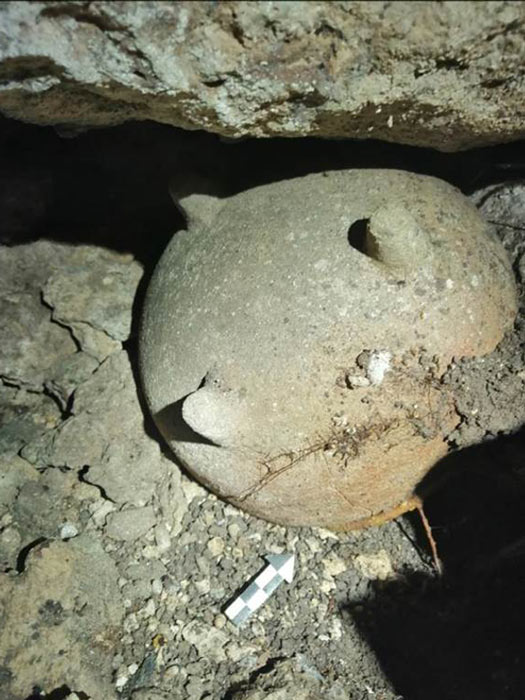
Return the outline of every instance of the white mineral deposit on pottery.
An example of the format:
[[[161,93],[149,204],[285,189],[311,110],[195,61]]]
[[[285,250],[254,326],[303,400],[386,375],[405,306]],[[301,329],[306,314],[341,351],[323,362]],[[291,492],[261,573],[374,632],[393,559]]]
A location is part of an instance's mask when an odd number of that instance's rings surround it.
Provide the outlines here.
[[[392,356],[388,351],[375,351],[371,353],[367,370],[367,377],[372,385],[380,385],[390,368]]]
[[[222,497],[260,517],[281,523],[343,529],[376,523],[412,507],[419,482],[448,450],[444,438],[458,422],[451,391],[439,381],[453,357],[483,355],[492,351],[515,319],[516,305],[514,278],[503,248],[475,208],[455,187],[434,178],[393,170],[352,170],[321,173],[263,185],[224,199],[201,193],[186,194],[177,201],[187,218],[188,230],[175,235],[157,266],[147,294],[140,336],[140,361],[145,394],[154,419],[176,456],[200,482]]]

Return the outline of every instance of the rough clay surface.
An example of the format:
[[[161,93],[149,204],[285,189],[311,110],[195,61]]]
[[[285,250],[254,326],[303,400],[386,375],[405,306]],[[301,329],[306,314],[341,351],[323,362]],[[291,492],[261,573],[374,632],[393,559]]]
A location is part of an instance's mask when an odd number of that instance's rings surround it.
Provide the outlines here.
[[[373,138],[450,150],[523,137],[524,102],[525,7],[522,2],[185,2],[3,2],[0,7],[0,108],[3,114],[39,124],[53,124],[65,131],[147,119],[191,129],[203,129],[230,137],[257,136],[306,136]]]
[[[467,473],[457,512],[449,511],[458,489],[444,489],[445,511],[429,515],[443,557],[448,536],[458,544],[457,557],[464,575],[454,577],[454,562],[447,559],[443,584],[435,582],[428,556],[428,544],[408,517],[362,532],[336,535],[318,528],[288,529],[266,523],[225,504],[182,474],[174,463],[163,456],[137,396],[133,339],[124,342],[129,354],[120,347],[101,362],[79,346],[73,356],[66,339],[49,346],[46,333],[32,335],[22,348],[20,335],[4,332],[2,346],[10,368],[0,387],[0,695],[3,700],[25,700],[30,697],[76,700],[297,700],[516,700],[523,687],[523,545],[523,448],[512,457],[510,433],[525,422],[525,301],[522,293],[516,327],[487,358],[457,361],[444,378],[453,384],[461,422],[450,437],[457,446],[458,471]],[[100,248],[97,256],[78,245],[41,242],[2,248],[0,314],[7,314],[6,298],[17,298],[22,288],[31,309],[63,265],[75,257],[88,260],[91,271],[106,269],[108,251]],[[241,630],[231,626],[221,612],[224,605],[262,565],[265,553],[293,551],[298,559],[293,584],[281,586],[268,602]],[[525,187],[509,183],[477,194],[485,215],[501,223],[497,230],[510,255],[521,291],[524,280]],[[104,287],[97,283],[90,291],[93,308],[84,318],[73,305],[62,305],[61,316],[88,324],[110,302]],[[491,492],[481,500],[467,466],[470,449],[476,469],[484,453],[489,455],[480,477]],[[138,279],[141,265],[124,257],[112,256],[112,264]],[[119,289],[110,285],[121,305],[122,323],[131,314],[133,291],[124,303]],[[487,597],[495,580],[515,582],[516,592],[500,585]],[[502,537],[512,504],[519,517]],[[132,519],[141,524],[130,540]],[[48,316],[47,324],[69,333]],[[520,479],[510,480],[512,463]],[[57,365],[47,363],[52,349]],[[468,499],[477,503],[474,517]]]
[[[452,396],[439,380],[452,358],[490,353],[515,320],[516,296],[513,275],[503,247],[466,198],[445,182],[397,170],[327,171],[261,186],[220,201],[205,195],[182,198],[189,220],[188,231],[176,235],[157,266],[148,291],[140,337],[141,365],[145,393],[157,425],[175,453],[197,478],[221,496],[260,517],[283,524],[323,526],[338,530],[352,528],[406,508],[423,477],[448,450],[444,438],[458,422]]]

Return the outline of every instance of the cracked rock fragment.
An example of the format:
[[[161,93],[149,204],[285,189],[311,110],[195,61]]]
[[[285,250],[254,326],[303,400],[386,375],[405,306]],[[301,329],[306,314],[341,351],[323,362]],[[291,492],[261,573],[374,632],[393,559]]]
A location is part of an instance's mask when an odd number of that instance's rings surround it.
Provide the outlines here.
[[[73,134],[89,126],[100,127],[136,120],[151,120],[188,129],[204,129],[227,137],[312,136],[332,138],[374,138],[447,150],[456,150],[518,139],[523,136],[522,112],[523,10],[521,2],[448,3],[378,2],[238,2],[79,3],[75,2],[5,2],[0,5],[0,22],[7,38],[0,43],[0,109],[8,116],[39,124],[56,124],[63,133]]]
[[[0,383],[0,455],[7,457],[16,455],[27,444],[37,439],[45,433],[59,424],[61,419],[61,414],[55,402],[48,396],[9,386]]]
[[[79,481],[75,472],[50,469],[38,471],[26,461],[18,457],[4,460],[0,456],[0,565],[3,571],[23,570],[28,555],[35,544],[44,540],[72,537],[72,533],[74,529],[77,535],[84,529],[84,525],[89,517],[88,503],[98,496],[97,490]]]
[[[83,476],[84,480],[103,489],[106,496],[117,503],[125,503],[142,506],[152,497],[159,483],[169,473],[173,473],[172,499],[165,503],[165,513],[186,512],[185,498],[180,487],[180,474],[178,468],[163,455],[157,442],[148,436],[144,430],[144,418],[137,395],[137,391],[127,354],[122,351],[108,357],[85,383],[76,390],[72,406],[72,415],[55,429],[48,431],[21,450],[24,458],[36,465],[84,469]],[[183,516],[179,513],[178,520]]]
[[[28,697],[36,686],[48,693],[65,683],[83,690],[88,696],[114,698],[113,689],[108,681],[111,675],[109,651],[113,649],[119,638],[123,609],[117,584],[118,573],[114,564],[99,543],[84,535],[66,542],[55,542],[43,546],[30,557],[26,571],[18,577],[6,577],[0,590],[0,618],[10,620],[0,634],[0,656],[8,673],[3,676],[7,678],[3,691],[7,697]]]
[[[61,359],[75,352],[76,346],[69,332],[56,324],[51,323],[51,314],[48,308],[43,306],[37,294],[23,293],[3,294],[1,301],[2,311],[2,342],[0,348],[0,375],[11,384],[28,387],[34,390],[42,390],[47,370]]]
[[[151,505],[143,508],[129,508],[116,512],[110,513],[107,519],[106,531],[109,536],[114,539],[128,541],[133,541],[145,535],[154,525],[156,521],[155,511]]]
[[[48,369],[47,376],[44,382],[45,389],[59,402],[62,410],[66,410],[70,398],[77,386],[78,386],[88,379],[99,366],[99,362],[94,358],[85,352],[80,351],[61,359]]]
[[[16,570],[21,549],[35,537],[27,537],[23,524],[19,522],[15,510],[17,498],[24,488],[28,488],[33,484],[38,482],[39,476],[38,472],[24,460],[17,456],[9,458],[0,455],[0,573]]]
[[[67,253],[67,246],[45,242],[33,244],[0,248],[0,305],[2,316],[2,342],[0,346],[0,376],[12,384],[29,388],[36,391],[42,391],[49,368],[75,352],[77,348],[68,330],[52,322],[50,309],[42,303],[41,290],[46,280],[61,263]]]
[[[83,246],[47,282],[44,289],[44,300],[53,310],[53,318],[70,329],[82,348],[100,361],[120,348],[120,343],[126,340],[130,334],[132,304],[138,283],[142,274],[141,266],[130,256],[115,253],[102,248]]]
[[[162,458],[158,444],[146,435],[143,428],[143,418],[129,361],[125,352],[121,351],[110,356],[99,368],[75,393],[72,408],[72,415],[55,430],[49,431],[24,449],[23,456],[34,464],[61,466],[80,469],[86,466],[94,469],[95,479],[88,473],[87,480],[108,489],[117,501],[133,501],[137,499],[147,499],[155,482],[163,475],[167,461]],[[119,493],[119,487],[127,479],[127,483]]]
[[[152,497],[160,480],[168,469],[176,471],[176,467],[161,454],[157,443],[144,435],[139,437],[131,435],[127,439],[117,442],[116,440],[107,444],[99,460],[94,462],[89,468],[87,477],[89,481],[103,488],[106,495],[117,503],[130,503],[138,506],[143,505]]]

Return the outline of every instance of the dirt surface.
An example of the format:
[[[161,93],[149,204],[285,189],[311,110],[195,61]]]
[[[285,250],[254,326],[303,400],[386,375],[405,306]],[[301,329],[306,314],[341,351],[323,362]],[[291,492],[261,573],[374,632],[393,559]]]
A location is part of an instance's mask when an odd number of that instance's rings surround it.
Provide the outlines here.
[[[454,388],[460,425],[449,437],[451,452],[420,487],[444,566],[444,577],[437,576],[420,520],[412,515],[363,532],[336,535],[325,530],[282,528],[254,518],[222,502],[185,476],[167,453],[144,408],[136,373],[136,328],[144,287],[159,254],[181,221],[165,194],[169,174],[224,173],[233,189],[302,170],[368,164],[408,168],[444,177],[471,193],[507,248],[521,289],[525,278],[525,183],[509,176],[519,174],[520,149],[471,152],[460,159],[379,144],[327,143],[245,143],[231,146],[202,134],[188,135],[143,124],[61,141],[52,131],[2,122],[1,213],[3,246],[0,250],[0,303],[3,331],[0,352],[0,689],[4,700],[103,698],[218,700],[318,700],[465,700],[522,699],[525,692],[522,589],[525,579],[525,431],[525,323],[523,297],[515,328],[489,357],[455,361],[444,379]],[[224,606],[263,566],[266,553],[295,552],[296,572],[242,628],[233,627],[223,614]]]

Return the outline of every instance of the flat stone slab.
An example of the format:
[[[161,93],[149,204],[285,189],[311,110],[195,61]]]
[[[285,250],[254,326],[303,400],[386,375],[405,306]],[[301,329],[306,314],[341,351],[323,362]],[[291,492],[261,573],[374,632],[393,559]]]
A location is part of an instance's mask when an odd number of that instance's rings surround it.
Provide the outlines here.
[[[0,111],[8,116],[39,124],[57,125],[65,132],[146,119],[189,129],[202,129],[233,138],[249,136],[317,136],[331,138],[372,138],[450,151],[523,138],[524,42],[525,6],[520,2],[413,3],[409,2],[234,2],[90,2],[5,2],[0,7]]]

